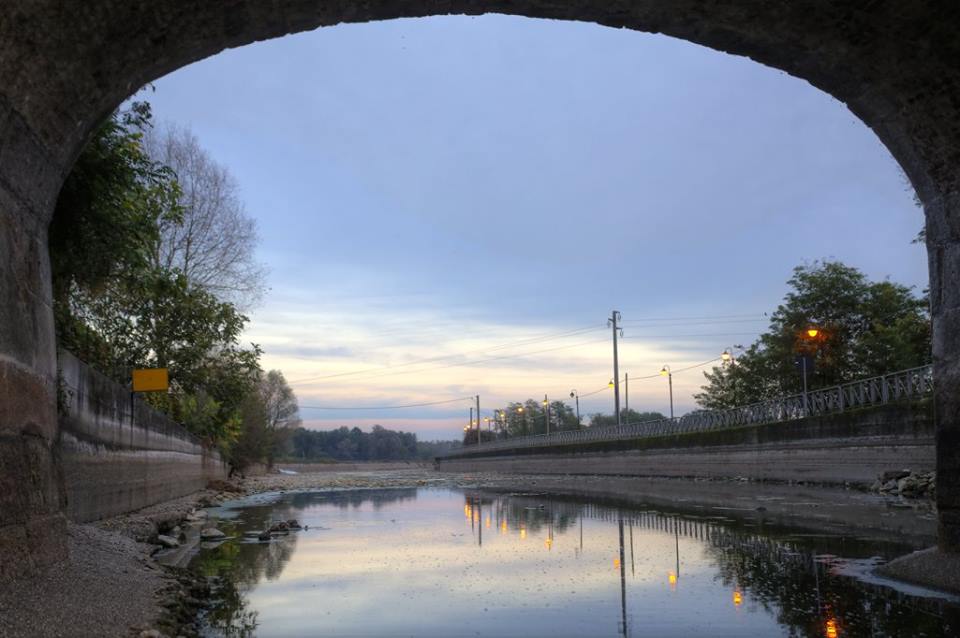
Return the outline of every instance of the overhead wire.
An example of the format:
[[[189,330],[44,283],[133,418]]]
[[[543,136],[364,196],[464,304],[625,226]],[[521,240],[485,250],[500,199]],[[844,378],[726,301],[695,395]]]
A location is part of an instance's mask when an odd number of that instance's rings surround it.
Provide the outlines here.
[[[302,405],[297,407],[304,409],[329,410],[387,410],[420,407],[447,404],[468,400],[472,400],[474,397],[470,396],[446,400],[430,402],[419,403],[388,406],[324,406]]]
[[[548,352],[563,350],[606,341],[606,337],[571,344],[527,352],[491,357],[473,361],[457,362],[411,370],[395,371],[389,370],[363,377],[361,379],[372,379],[409,374],[414,374],[455,367],[466,367],[488,363],[496,361],[520,358]],[[300,385],[313,382],[316,380],[305,380],[307,381],[291,382],[291,385]]]
[[[363,374],[370,372],[374,372],[435,362],[482,352],[489,352],[562,338],[605,328],[595,325],[588,327],[580,328],[563,332],[537,336],[489,347],[480,348],[463,352],[437,356],[393,365],[386,365],[373,367],[361,370],[357,370],[318,376],[293,381],[290,383],[303,383],[333,378]]]

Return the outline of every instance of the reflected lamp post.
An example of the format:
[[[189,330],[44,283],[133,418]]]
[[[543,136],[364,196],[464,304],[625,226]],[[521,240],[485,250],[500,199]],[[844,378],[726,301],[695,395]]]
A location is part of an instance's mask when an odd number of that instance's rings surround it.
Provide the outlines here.
[[[665,364],[660,371],[660,375],[668,378],[669,395],[670,407],[670,419],[673,420],[674,418],[674,405],[673,401],[672,380],[672,372],[669,365]]]

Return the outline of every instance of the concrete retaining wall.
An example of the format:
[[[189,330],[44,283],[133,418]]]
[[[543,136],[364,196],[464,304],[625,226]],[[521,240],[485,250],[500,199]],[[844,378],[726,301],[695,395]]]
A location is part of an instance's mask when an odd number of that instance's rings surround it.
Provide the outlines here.
[[[497,471],[519,473],[605,474],[610,475],[724,478],[745,477],[756,479],[829,483],[871,483],[884,471],[894,469],[935,470],[936,453],[932,412],[927,402],[850,412],[831,416],[692,434],[667,436],[639,440],[488,452],[464,450],[455,456],[437,460],[437,469],[449,471]]]
[[[62,380],[59,448],[66,494],[66,513],[73,521],[84,522],[124,513],[188,494],[203,488],[209,479],[226,477],[226,467],[217,453],[204,449],[199,441],[173,420],[138,400],[134,402],[132,421],[129,389],[119,385],[86,365],[68,352],[60,351],[58,357]]]

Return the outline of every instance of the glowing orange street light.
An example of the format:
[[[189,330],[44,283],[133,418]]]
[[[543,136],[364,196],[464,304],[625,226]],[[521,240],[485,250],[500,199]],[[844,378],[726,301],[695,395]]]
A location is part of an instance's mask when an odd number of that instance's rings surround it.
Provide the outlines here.
[[[817,337],[820,333],[819,329],[813,327],[806,329],[806,335],[810,338],[812,339]]]
[[[733,592],[733,603],[735,607],[741,606],[743,601],[742,594],[738,589]]]
[[[677,577],[676,572],[670,571],[668,575],[668,581],[671,589],[675,589],[677,582]]]
[[[613,379],[611,379],[608,384],[609,389],[614,387],[614,383]]]
[[[826,621],[825,634],[827,638],[838,638],[839,634],[836,621],[835,619],[830,619]]]

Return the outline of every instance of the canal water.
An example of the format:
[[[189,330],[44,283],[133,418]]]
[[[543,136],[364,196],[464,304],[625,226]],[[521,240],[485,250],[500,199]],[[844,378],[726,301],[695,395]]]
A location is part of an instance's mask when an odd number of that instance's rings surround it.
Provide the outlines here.
[[[823,535],[723,517],[627,507],[612,502],[559,499],[542,495],[424,488],[271,494],[235,501],[210,511],[230,540],[202,547],[191,566],[219,580],[216,606],[205,619],[209,636],[678,636],[955,636],[960,609],[957,599],[907,587],[895,588],[870,576],[871,567],[916,548],[899,543],[845,535]],[[269,528],[271,521],[296,519],[307,528],[263,542],[244,534]]]

